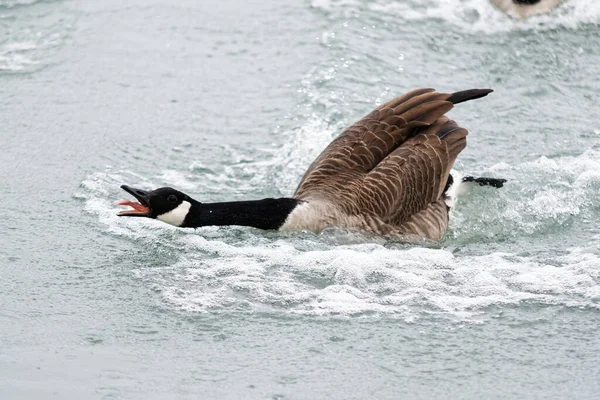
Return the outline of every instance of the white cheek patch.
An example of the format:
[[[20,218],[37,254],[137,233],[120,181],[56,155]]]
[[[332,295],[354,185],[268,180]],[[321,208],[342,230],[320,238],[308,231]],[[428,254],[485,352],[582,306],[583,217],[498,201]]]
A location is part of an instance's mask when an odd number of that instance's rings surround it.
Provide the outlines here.
[[[183,223],[191,207],[191,203],[187,202],[188,201],[184,201],[174,209],[166,213],[156,216],[157,219],[166,223],[176,226],[181,226]]]

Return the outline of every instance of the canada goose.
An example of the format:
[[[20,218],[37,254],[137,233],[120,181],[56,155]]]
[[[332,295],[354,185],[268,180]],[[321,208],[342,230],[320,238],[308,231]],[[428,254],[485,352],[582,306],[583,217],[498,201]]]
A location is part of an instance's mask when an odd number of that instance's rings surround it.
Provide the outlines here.
[[[535,15],[546,14],[550,13],[555,7],[566,0],[491,0],[492,3],[501,10],[510,16],[517,19],[525,19]]]
[[[489,89],[473,89],[450,94],[436,92],[432,89],[416,89],[378,107],[365,117],[346,129],[326,147],[305,173],[293,197],[286,198],[217,203],[201,203],[181,192],[168,187],[146,191],[123,185],[122,188],[136,198],[140,203],[122,200],[116,204],[133,207],[117,215],[154,218],[179,227],[197,227],[213,225],[240,225],[266,229],[321,231],[328,226],[354,227],[382,235],[393,236],[405,241],[440,240],[447,230],[449,213],[460,186],[475,184],[501,187],[506,180],[489,178],[457,178],[449,174],[457,155],[466,147],[467,131],[444,115],[458,103],[483,97],[493,91]]]

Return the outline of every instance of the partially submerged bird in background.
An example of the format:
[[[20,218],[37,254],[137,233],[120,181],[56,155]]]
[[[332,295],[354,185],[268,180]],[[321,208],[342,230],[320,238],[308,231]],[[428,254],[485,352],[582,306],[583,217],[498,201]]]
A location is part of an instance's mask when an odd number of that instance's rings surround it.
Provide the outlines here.
[[[277,230],[308,230],[317,232],[331,226],[356,228],[406,241],[440,240],[447,230],[450,210],[458,194],[467,186],[475,184],[502,187],[504,179],[451,176],[450,172],[457,156],[466,146],[467,131],[445,115],[455,104],[483,97],[493,91],[489,89],[473,89],[450,94],[436,92],[432,89],[416,89],[378,107],[365,117],[346,129],[332,141],[306,171],[293,197],[286,198],[216,203],[202,203],[177,190],[168,187],[146,191],[123,185],[122,188],[136,198],[138,202],[122,200],[116,204],[133,207],[117,215],[154,218],[176,226],[193,228],[214,225],[238,225]]]
[[[567,0],[491,0],[491,2],[501,10],[510,16],[517,19],[525,19],[536,15],[547,14],[551,12],[558,5]]]

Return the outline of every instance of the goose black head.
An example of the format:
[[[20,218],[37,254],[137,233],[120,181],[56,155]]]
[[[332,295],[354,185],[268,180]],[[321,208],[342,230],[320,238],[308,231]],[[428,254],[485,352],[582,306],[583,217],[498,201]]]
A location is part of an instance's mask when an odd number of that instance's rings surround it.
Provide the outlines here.
[[[134,202],[126,200],[119,200],[117,204],[131,207],[132,209],[119,212],[118,216],[144,217],[157,219],[175,226],[183,226],[186,218],[193,203],[199,203],[183,193],[170,187],[164,187],[149,191],[133,188],[123,184],[121,188],[136,198],[139,202]]]

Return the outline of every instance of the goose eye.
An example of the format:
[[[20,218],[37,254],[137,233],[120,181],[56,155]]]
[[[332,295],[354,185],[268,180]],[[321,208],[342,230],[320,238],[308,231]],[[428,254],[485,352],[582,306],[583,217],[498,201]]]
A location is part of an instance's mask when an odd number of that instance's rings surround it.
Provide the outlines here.
[[[172,194],[167,197],[167,200],[172,203],[176,203],[177,202],[177,198],[176,196]]]

